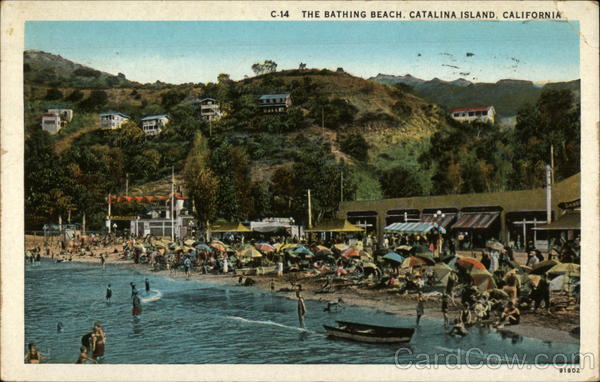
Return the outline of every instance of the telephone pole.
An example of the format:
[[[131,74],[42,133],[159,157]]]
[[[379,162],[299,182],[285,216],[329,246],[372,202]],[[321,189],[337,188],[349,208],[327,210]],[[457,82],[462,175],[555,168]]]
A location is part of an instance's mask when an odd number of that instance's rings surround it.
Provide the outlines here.
[[[312,220],[311,203],[311,192],[309,188],[308,190],[308,228],[311,229],[312,227]]]
[[[175,230],[174,219],[174,201],[175,197],[174,188],[174,166],[172,166],[172,170],[171,191],[171,237],[171,241],[174,241]]]
[[[126,174],[126,180],[125,189],[126,187],[125,192],[125,196],[128,196],[128,189],[129,177],[127,172]]]
[[[341,170],[340,177],[340,203],[343,202],[343,170]]]

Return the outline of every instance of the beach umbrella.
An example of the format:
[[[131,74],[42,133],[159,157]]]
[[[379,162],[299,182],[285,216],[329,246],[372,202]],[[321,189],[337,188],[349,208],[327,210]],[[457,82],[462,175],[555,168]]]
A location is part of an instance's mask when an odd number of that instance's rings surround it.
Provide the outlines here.
[[[405,259],[402,263],[402,268],[408,268],[422,266],[427,265],[427,261],[423,259],[415,256],[410,256]]]
[[[209,245],[202,243],[203,244],[198,244],[196,247],[197,250],[206,252],[210,252],[212,249]]]
[[[543,274],[545,273],[558,264],[558,262],[554,260],[545,260],[534,265],[529,273],[534,274]]]
[[[394,252],[389,252],[384,256],[382,257],[386,260],[400,264],[404,264],[403,263],[405,260],[402,256]]]
[[[193,239],[189,239],[184,241],[184,245],[190,246],[194,246],[192,245],[196,242]]]
[[[417,253],[415,256],[422,259],[426,261],[428,265],[434,265],[436,262],[431,253]]]
[[[527,281],[531,283],[534,287],[536,287],[541,279],[541,276],[537,275],[527,275],[525,281]]]
[[[293,254],[303,254],[307,256],[313,256],[313,253],[307,248],[301,245],[298,245],[296,248],[291,251],[289,251]]]
[[[444,263],[438,263],[433,266],[433,271],[437,280],[439,280],[444,286],[445,284],[446,286],[449,275],[454,271],[451,267]]]
[[[469,269],[473,269],[486,270],[485,266],[482,263],[475,259],[470,257],[461,257],[456,261],[456,265],[463,267],[461,268]]]
[[[342,252],[349,248],[350,247],[346,244],[342,243],[340,244],[334,244],[336,245],[332,246],[341,252]]]
[[[471,270],[470,275],[473,281],[473,285],[475,285],[480,291],[484,291],[496,288],[496,285],[493,279],[492,274],[485,270],[475,268]]]
[[[557,263],[556,265],[549,269],[546,273],[551,274],[563,274],[567,273],[571,274],[576,275],[580,274],[580,266],[579,264],[571,263]]]
[[[267,243],[257,243],[256,245],[255,243],[255,248],[264,253],[271,253],[275,251],[275,248],[271,245]]]
[[[397,251],[407,251],[407,252],[412,250],[413,247],[408,245],[401,245],[396,248]]]
[[[222,252],[226,252],[226,248],[225,244],[219,241],[212,241],[209,245],[209,246],[218,250]]]
[[[503,290],[497,288],[493,288],[489,293],[490,297],[498,299],[504,299],[509,297],[508,293],[507,293]]]
[[[494,250],[501,251],[503,248],[504,250],[504,245],[501,243],[495,240],[490,240],[486,242],[486,247]]]
[[[315,248],[317,252],[324,252],[329,254],[333,254],[334,253],[330,249],[326,247],[321,245],[317,245]]]
[[[347,258],[354,257],[360,257],[360,251],[357,249],[353,247],[351,247],[342,252],[342,256],[347,259]]]
[[[248,258],[258,258],[263,256],[257,249],[251,246],[241,251],[240,252],[240,256]]]

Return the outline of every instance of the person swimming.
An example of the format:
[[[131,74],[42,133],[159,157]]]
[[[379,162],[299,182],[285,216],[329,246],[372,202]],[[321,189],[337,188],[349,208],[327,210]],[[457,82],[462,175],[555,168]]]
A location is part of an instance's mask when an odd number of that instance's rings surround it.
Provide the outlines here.
[[[28,351],[25,356],[25,363],[40,363],[41,359],[46,357],[41,353],[39,352],[35,344],[33,343],[29,343],[28,346]]]
[[[89,357],[87,353],[88,351],[87,347],[83,346],[80,347],[80,352],[79,357],[75,363],[78,364],[83,364],[89,361],[89,362],[93,362],[96,363],[98,362],[94,359]]]
[[[62,332],[64,328],[64,327],[63,323],[59,321],[57,324],[57,332]]]

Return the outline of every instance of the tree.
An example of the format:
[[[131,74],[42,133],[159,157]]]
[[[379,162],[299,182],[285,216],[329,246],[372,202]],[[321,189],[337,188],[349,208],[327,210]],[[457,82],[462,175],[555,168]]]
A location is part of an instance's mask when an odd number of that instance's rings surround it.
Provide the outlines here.
[[[46,100],[58,100],[63,98],[63,94],[59,89],[55,88],[52,88],[48,89],[46,94],[45,97]]]
[[[348,154],[361,161],[368,161],[368,152],[369,146],[367,142],[364,138],[361,133],[351,133],[342,136],[340,140],[340,147],[342,151]]]
[[[299,70],[303,70],[306,69],[306,63],[302,63],[302,61],[299,65]]]
[[[215,218],[217,209],[217,201],[219,189],[219,181],[212,170],[208,166],[208,157],[209,153],[203,137],[200,133],[196,133],[193,146],[187,157],[184,169],[184,177],[187,189],[194,203],[195,208],[194,212],[197,220],[201,225],[205,225]]]
[[[92,111],[97,111],[101,109],[107,103],[108,99],[108,95],[105,91],[99,90],[95,90],[91,92],[89,97],[80,102],[80,107],[85,110]]]
[[[66,100],[72,102],[78,102],[84,97],[84,93],[79,90],[80,89],[75,89],[67,96]]]

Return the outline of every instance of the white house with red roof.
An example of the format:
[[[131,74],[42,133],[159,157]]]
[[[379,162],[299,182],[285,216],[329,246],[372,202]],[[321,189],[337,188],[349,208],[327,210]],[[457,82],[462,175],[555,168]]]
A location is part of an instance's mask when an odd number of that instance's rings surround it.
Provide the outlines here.
[[[494,123],[496,114],[496,112],[493,106],[481,106],[477,107],[471,107],[455,108],[450,110],[450,116],[455,120],[462,122],[471,122],[476,121],[486,123]]]

